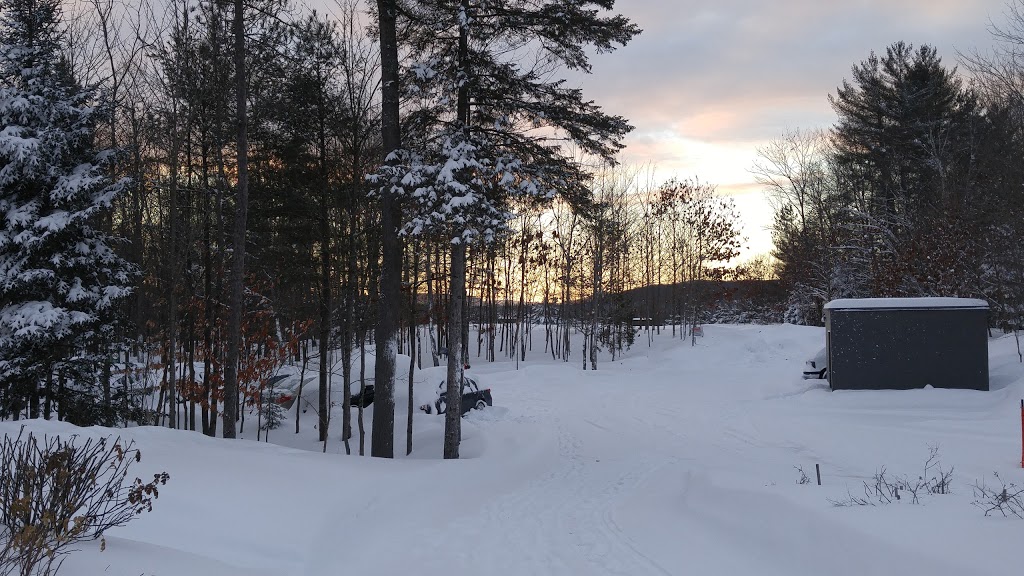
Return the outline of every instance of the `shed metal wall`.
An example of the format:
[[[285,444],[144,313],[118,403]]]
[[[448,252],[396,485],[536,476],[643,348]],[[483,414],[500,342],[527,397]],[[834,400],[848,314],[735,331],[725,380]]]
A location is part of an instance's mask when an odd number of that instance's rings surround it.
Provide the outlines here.
[[[829,363],[828,377],[831,389],[913,389],[926,387],[988,390],[987,309],[894,309],[876,308],[872,309],[834,309],[826,311],[826,320]]]

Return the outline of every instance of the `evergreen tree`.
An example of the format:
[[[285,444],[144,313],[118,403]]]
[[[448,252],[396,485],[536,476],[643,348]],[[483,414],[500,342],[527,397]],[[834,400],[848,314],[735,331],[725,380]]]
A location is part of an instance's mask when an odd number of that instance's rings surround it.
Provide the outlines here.
[[[973,234],[968,230],[986,224],[973,219],[980,200],[976,153],[982,114],[975,95],[964,88],[954,69],[945,69],[934,47],[926,45],[916,49],[900,41],[889,47],[883,57],[873,55],[853,69],[853,83],[846,82],[830,100],[839,118],[833,134],[845,201],[856,215],[853,232],[857,249],[849,253],[870,294],[880,296],[968,295],[977,258]]]
[[[407,94],[423,105],[408,121],[408,152],[394,155],[407,165],[387,171],[385,191],[403,194],[412,209],[405,233],[437,236],[451,246],[451,299],[449,325],[448,395],[450,404],[446,425],[445,458],[458,458],[462,363],[466,260],[466,246],[475,241],[491,241],[506,227],[512,203],[546,201],[561,195],[580,207],[590,201],[586,168],[564,147],[567,142],[584,154],[612,163],[630,126],[624,118],[606,114],[593,102],[584,100],[581,90],[565,87],[565,81],[551,78],[558,68],[590,72],[588,47],[604,53],[630,41],[641,30],[622,16],[600,14],[614,7],[614,0],[510,0],[414,0],[402,6],[410,24],[406,42],[414,61],[407,73]]]
[[[873,208],[891,213],[937,206],[956,192],[955,185],[970,151],[971,139],[968,132],[979,109],[975,96],[963,88],[955,70],[945,68],[935,48],[925,45],[915,50],[909,44],[898,42],[889,47],[881,59],[874,54],[853,69],[854,84],[846,82],[830,100],[839,117],[835,132],[839,162],[863,177],[876,201]]]
[[[116,302],[128,293],[132,268],[111,250],[112,239],[100,227],[101,217],[124,186],[124,181],[112,182],[108,175],[117,151],[94,149],[93,133],[104,112],[96,106],[96,91],[77,86],[60,54],[64,37],[59,0],[3,0],[0,4],[0,143],[0,210],[4,224],[0,231],[0,383],[0,413],[17,416],[29,404],[31,416],[39,415],[40,388],[47,392],[47,404],[56,397],[66,419],[88,422],[109,420],[100,414],[74,410],[74,406],[110,406],[110,397],[100,398],[99,380]],[[60,391],[53,389],[54,376]]]
[[[279,429],[284,420],[286,411],[279,401],[281,396],[272,386],[260,392],[263,394],[259,408],[261,421],[260,425],[260,429],[266,433],[265,437],[268,442],[269,431]]]
[[[812,134],[793,133],[759,151],[762,159],[755,168],[760,181],[770,192],[777,207],[773,233],[779,278],[790,292],[787,321],[820,323],[822,305],[832,298],[878,296],[981,296],[992,302],[994,317],[1010,326],[1019,307],[1019,272],[1013,262],[1018,261],[1021,185],[1019,129],[1014,127],[1017,114],[981,83],[966,89],[954,69],[945,69],[935,49],[927,45],[917,49],[901,42],[891,45],[882,56],[873,55],[853,68],[853,76],[830,99],[839,119],[827,140]]]

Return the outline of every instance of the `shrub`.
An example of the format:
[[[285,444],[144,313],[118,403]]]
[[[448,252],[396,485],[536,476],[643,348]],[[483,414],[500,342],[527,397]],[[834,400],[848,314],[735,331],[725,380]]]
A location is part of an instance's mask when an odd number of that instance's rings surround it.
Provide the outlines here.
[[[796,484],[802,485],[806,485],[811,483],[811,479],[805,472],[802,468],[802,466],[794,466],[795,470],[799,473],[799,477]]]
[[[943,469],[939,461],[939,451],[937,446],[930,446],[929,456],[925,462],[923,473],[915,479],[905,476],[891,475],[883,466],[872,478],[872,482],[865,481],[863,485],[864,497],[855,496],[848,490],[847,498],[838,500],[828,500],[835,506],[852,506],[883,505],[904,500],[914,504],[919,504],[922,496],[930,494],[949,494],[952,480],[953,468]]]
[[[75,435],[63,440],[60,436],[44,436],[40,439],[22,427],[17,437],[6,436],[0,446],[0,546],[0,575],[41,576],[56,574],[65,558],[80,542],[101,538],[107,529],[126,524],[137,515],[152,510],[152,501],[159,496],[158,486],[165,485],[170,477],[166,472],[155,474],[152,481],[145,483],[139,478],[127,481],[130,465],[141,460],[141,454],[132,441],[125,442],[119,437],[81,440]]]
[[[1004,517],[1013,516],[1024,519],[1024,488],[1012,483],[1008,484],[1000,478],[999,473],[993,473],[999,488],[989,488],[982,480],[973,485],[975,498],[973,504],[984,511],[984,515],[988,516],[994,512],[999,512]]]

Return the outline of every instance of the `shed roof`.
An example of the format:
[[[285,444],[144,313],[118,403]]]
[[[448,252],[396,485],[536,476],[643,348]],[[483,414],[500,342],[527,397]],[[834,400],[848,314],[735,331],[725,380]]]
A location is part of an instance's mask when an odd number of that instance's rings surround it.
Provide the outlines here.
[[[831,310],[863,310],[886,309],[893,310],[916,309],[986,309],[990,306],[986,301],[978,299],[946,297],[923,297],[919,298],[873,298],[851,299],[838,299],[828,302],[824,308]]]

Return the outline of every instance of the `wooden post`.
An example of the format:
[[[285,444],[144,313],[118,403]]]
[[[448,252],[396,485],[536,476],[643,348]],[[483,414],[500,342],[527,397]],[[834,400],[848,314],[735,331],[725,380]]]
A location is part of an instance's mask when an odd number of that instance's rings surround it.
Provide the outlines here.
[[[815,468],[816,468],[817,484],[819,486],[821,486],[821,482],[820,465],[816,463]]]

